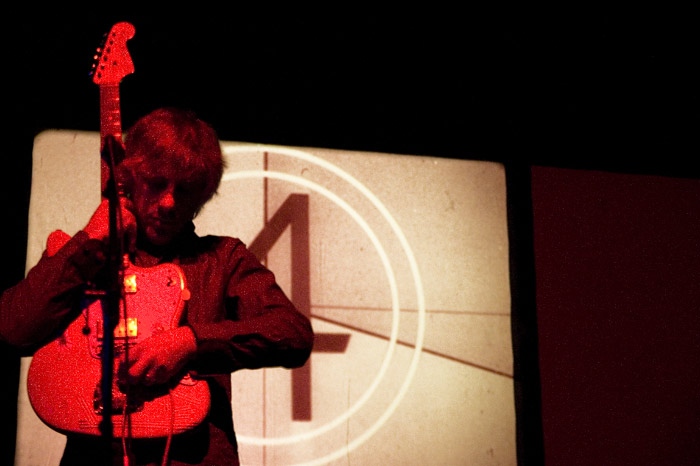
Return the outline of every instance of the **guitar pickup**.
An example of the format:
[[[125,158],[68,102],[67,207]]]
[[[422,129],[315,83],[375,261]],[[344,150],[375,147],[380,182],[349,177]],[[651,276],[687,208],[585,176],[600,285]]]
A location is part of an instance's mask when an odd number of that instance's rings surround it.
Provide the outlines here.
[[[114,330],[114,336],[113,347],[115,356],[121,355],[127,347],[132,347],[137,343],[138,329],[138,318],[128,318],[126,319],[120,319],[119,323]],[[103,349],[104,333],[102,320],[96,321],[96,339],[90,345],[90,354],[95,358],[101,358]]]
[[[114,332],[114,338],[133,338],[137,337],[138,333],[138,322],[137,318],[128,318],[125,320],[120,318],[120,321]]]
[[[138,290],[136,278],[136,274],[129,274],[124,277],[124,292],[126,293],[133,294],[137,292]]]
[[[121,319],[114,330],[114,338],[122,339],[127,338],[136,338],[138,335],[138,319],[134,317],[125,319]],[[97,340],[102,342],[104,334],[102,320],[97,320]]]

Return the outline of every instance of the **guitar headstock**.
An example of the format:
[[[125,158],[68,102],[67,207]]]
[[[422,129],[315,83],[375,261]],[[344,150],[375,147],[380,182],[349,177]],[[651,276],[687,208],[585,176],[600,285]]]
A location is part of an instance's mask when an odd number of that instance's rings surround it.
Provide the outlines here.
[[[99,85],[106,84],[117,84],[126,76],[134,72],[134,66],[125,43],[135,35],[135,29],[133,25],[127,22],[121,22],[114,25],[105,37],[104,44],[98,49],[93,66],[92,73],[94,83]]]

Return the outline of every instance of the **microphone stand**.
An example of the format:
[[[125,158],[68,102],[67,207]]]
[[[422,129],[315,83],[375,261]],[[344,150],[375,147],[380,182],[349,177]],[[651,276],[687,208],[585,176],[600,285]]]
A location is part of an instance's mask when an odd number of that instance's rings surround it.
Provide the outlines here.
[[[119,321],[120,313],[120,304],[122,297],[123,270],[122,265],[123,250],[119,228],[119,212],[120,204],[116,182],[114,174],[115,160],[120,160],[119,155],[114,153],[123,150],[120,144],[112,137],[107,137],[102,150],[102,160],[110,166],[107,182],[103,186],[103,196],[109,200],[109,245],[107,263],[108,279],[105,300],[102,307],[103,315],[103,337],[101,357],[102,369],[101,387],[102,405],[102,419],[100,424],[101,436],[104,443],[105,464],[112,464],[113,423],[112,419],[113,413],[112,392],[114,372],[114,331]]]

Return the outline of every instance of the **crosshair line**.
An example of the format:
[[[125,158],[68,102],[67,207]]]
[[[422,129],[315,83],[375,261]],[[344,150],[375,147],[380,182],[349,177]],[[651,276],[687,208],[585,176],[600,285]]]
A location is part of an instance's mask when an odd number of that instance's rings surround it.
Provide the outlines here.
[[[504,312],[469,311],[438,309],[427,310],[426,308],[426,314],[441,314],[464,315],[492,316],[497,317],[510,317],[512,313]],[[391,312],[392,310],[386,307],[375,307],[365,306],[361,307],[357,306],[329,305],[315,305],[317,304],[311,306],[318,309],[328,309],[351,310],[378,312]],[[402,308],[402,312],[417,313],[418,309]]]
[[[513,374],[502,371],[476,363],[462,359],[443,353],[423,347],[422,352],[426,353],[448,360],[462,364],[500,376],[513,379]],[[378,338],[388,340],[389,338],[379,333],[371,331],[329,318],[317,315],[312,313],[311,317],[322,321],[340,326],[344,328]],[[406,347],[415,349],[415,345],[397,338],[396,344]]]

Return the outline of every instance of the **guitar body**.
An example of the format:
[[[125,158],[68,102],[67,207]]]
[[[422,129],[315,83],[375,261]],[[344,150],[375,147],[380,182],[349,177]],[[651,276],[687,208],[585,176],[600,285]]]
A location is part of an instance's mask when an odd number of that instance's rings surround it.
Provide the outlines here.
[[[103,417],[101,395],[103,311],[104,296],[100,294],[86,294],[82,312],[67,328],[63,334],[37,351],[30,365],[27,382],[29,399],[33,408],[42,421],[59,432],[101,435],[100,425]],[[210,401],[208,385],[204,381],[194,379],[185,373],[178,383],[151,388],[121,386],[115,373],[112,391],[113,408],[112,421],[114,437],[145,438],[162,437],[182,433],[200,424],[208,413]],[[141,268],[130,264],[124,273],[124,299],[120,307],[120,320],[114,331],[114,357],[117,362],[128,348],[159,332],[178,326],[189,294],[181,268],[173,264],[164,264],[151,268]]]

